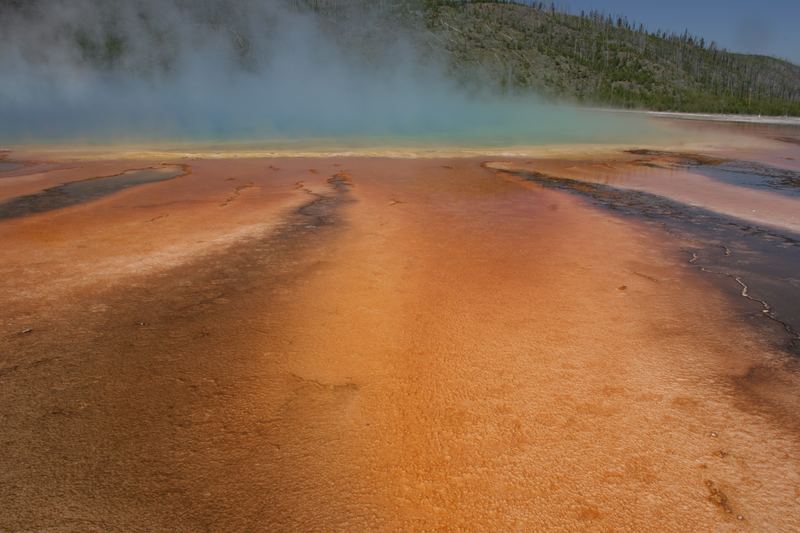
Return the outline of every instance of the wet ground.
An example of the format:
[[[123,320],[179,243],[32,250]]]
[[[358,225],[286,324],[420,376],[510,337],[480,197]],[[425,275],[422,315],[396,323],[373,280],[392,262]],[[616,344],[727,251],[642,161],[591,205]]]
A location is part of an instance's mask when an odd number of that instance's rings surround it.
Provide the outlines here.
[[[797,310],[790,305],[797,245],[791,233],[794,197],[784,195],[767,228],[729,214],[780,195],[697,175],[702,187],[737,187],[746,202],[723,195],[701,198],[672,156],[626,154],[622,149],[600,159],[460,159],[316,158],[53,159],[43,152],[32,167],[0,182],[3,202],[138,169],[181,165],[183,177],[143,183],[58,208],[0,220],[0,401],[3,432],[0,441],[0,529],[76,531],[321,530],[794,530],[800,528],[800,373],[790,342]],[[681,202],[689,190],[703,205]],[[785,157],[776,149],[763,166]],[[720,153],[683,152],[722,160]]]

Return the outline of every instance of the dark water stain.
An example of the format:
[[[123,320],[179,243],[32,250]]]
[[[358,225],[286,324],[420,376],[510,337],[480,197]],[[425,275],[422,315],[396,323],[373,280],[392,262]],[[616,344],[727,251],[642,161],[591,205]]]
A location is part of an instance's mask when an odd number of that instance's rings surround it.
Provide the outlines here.
[[[779,137],[774,137],[775,140],[786,143],[800,145],[800,138],[796,137],[784,136],[777,136]]]
[[[0,173],[9,172],[20,169],[25,166],[24,163],[9,160],[8,157],[11,152],[4,150],[0,150]]]
[[[656,157],[665,158],[668,165],[689,170],[724,183],[755,189],[767,190],[788,196],[800,197],[800,172],[755,162],[739,160],[725,160],[698,154],[652,150],[639,149],[626,151],[627,153],[649,157]],[[641,166],[663,168],[657,162],[646,159],[635,163]]]
[[[742,304],[742,312],[758,326],[767,328],[774,338],[780,338],[781,347],[800,356],[800,235],[775,229],[759,227],[748,222],[724,216],[714,212],[680,203],[651,193],[615,188],[611,186],[526,171],[509,171],[510,174],[545,187],[567,191],[590,199],[594,204],[624,216],[631,216],[655,225],[691,244],[686,249],[688,262],[694,267],[712,275],[715,281],[728,292],[735,292]]]
[[[778,168],[745,161],[734,161],[714,166],[702,166],[694,171],[721,182],[754,189],[769,190],[787,196],[800,197],[800,172],[787,169]]]
[[[676,164],[680,166],[686,166],[691,167],[705,165],[714,165],[723,163],[724,160],[700,154],[684,152],[677,152],[656,150],[644,149],[633,149],[631,150],[626,150],[626,153],[649,157],[659,157],[668,158]],[[653,162],[645,160],[643,163],[651,163]]]
[[[145,184],[169,180],[186,174],[186,168],[178,166],[166,166],[164,167],[129,170],[117,175],[93,178],[71,182],[46,189],[34,194],[16,197],[0,204],[0,220],[20,217],[59,209],[98,199],[125,189]]]
[[[19,163],[11,161],[0,160],[0,173],[13,171],[21,168],[25,165]]]

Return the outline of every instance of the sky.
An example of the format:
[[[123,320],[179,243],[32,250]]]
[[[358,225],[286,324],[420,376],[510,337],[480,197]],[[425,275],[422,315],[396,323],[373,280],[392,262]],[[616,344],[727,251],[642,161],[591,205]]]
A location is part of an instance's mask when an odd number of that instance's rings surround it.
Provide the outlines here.
[[[684,29],[709,41],[716,41],[720,46],[733,51],[759,53],[781,57],[800,65],[800,0],[579,0],[562,0],[555,3],[577,14],[582,10],[597,10],[614,15],[623,15],[633,22],[640,23],[653,30],[660,29],[682,33]]]

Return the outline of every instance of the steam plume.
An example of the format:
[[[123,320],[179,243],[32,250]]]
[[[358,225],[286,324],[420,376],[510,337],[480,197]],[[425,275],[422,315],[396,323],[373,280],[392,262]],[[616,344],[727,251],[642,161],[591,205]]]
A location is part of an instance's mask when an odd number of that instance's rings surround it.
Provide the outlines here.
[[[446,63],[410,29],[387,25],[386,13],[352,10],[328,17],[273,1],[92,0],[38,1],[30,3],[0,2],[0,139],[148,139],[181,138],[197,139],[390,138],[431,138],[455,141],[534,142],[538,140],[606,140],[612,124],[577,110],[545,104],[533,96],[510,96],[487,90],[467,89],[445,75]]]

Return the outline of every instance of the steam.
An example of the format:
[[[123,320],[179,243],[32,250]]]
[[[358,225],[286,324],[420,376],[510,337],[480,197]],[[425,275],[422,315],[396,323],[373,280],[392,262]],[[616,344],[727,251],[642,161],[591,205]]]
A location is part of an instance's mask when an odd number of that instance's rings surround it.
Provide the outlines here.
[[[92,0],[40,1],[0,5],[0,140],[30,140],[217,139],[433,139],[460,142],[608,141],[610,131],[631,130],[630,119],[600,118],[581,110],[546,104],[532,95],[510,96],[494,91],[465,88],[446,75],[447,64],[414,28],[395,29],[384,13],[347,11],[326,18],[276,1]]]

